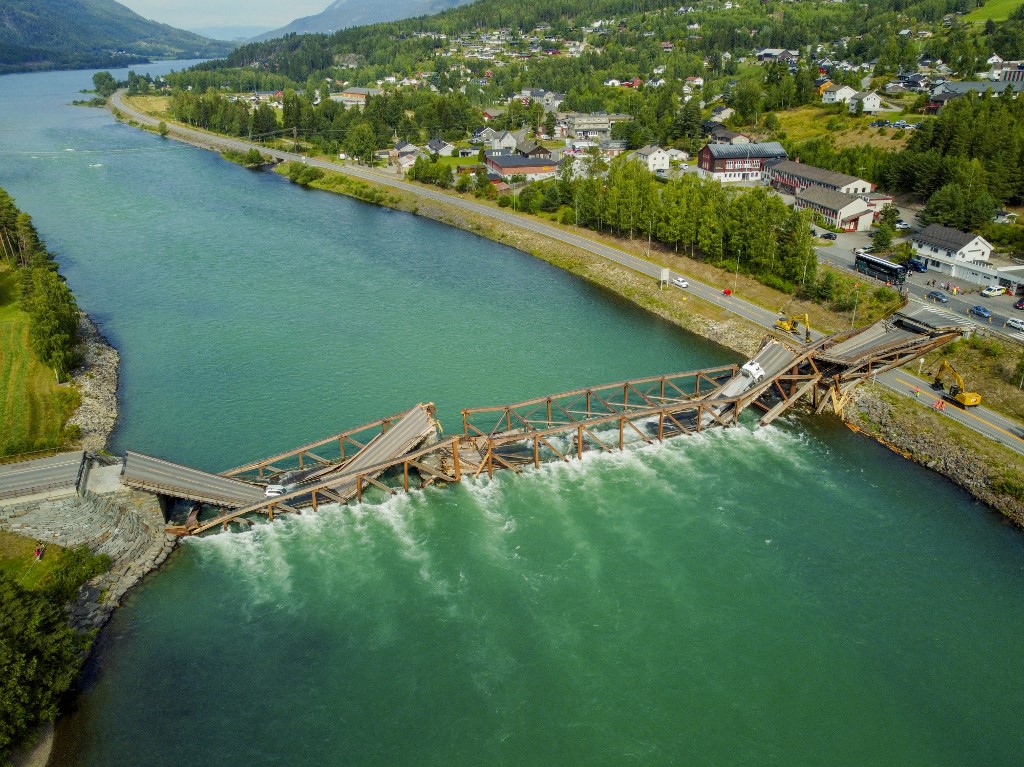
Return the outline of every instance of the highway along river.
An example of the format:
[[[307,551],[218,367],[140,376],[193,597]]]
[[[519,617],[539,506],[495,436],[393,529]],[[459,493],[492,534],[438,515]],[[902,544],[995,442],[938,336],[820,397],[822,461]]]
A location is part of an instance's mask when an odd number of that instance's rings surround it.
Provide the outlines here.
[[[944,480],[902,460],[829,419],[787,418],[764,430],[732,429],[661,446],[288,519],[247,532],[187,541],[163,569],[132,594],[105,632],[74,707],[59,729],[59,764],[77,766],[252,765],[1012,765],[1024,754],[1024,666],[1015,653],[1024,629],[1024,537]],[[210,154],[114,123],[107,111],[68,107],[92,72],[0,77],[0,181],[31,214],[81,301],[122,354],[121,424],[112,444],[211,469],[224,468],[431,400],[449,431],[463,406],[496,404],[582,385],[728,362],[735,358],[529,256],[429,221],[289,185],[271,173],[249,172]]]

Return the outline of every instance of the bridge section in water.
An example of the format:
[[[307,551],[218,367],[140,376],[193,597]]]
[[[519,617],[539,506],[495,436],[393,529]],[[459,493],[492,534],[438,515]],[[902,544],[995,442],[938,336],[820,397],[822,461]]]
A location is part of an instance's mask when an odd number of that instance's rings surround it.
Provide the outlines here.
[[[879,373],[898,367],[956,338],[965,331],[955,315],[922,305],[901,311],[865,329],[828,336],[806,343],[769,337],[749,362],[577,389],[500,406],[463,409],[461,434],[443,439],[431,404],[420,404],[408,410],[218,474],[209,473],[134,452],[127,453],[121,482],[125,485],[197,503],[186,524],[168,528],[179,534],[195,534],[234,522],[245,523],[253,514],[295,513],[327,503],[361,501],[366,490],[393,493],[438,482],[449,483],[501,469],[519,472],[548,461],[581,459],[586,451],[609,451],[735,424],[747,408],[760,410],[759,425],[767,425],[809,394],[816,414],[830,407],[840,414],[857,385]],[[52,466],[42,464],[37,471],[26,463],[6,471],[10,479],[47,475]],[[200,520],[200,503],[218,509],[211,518]],[[0,497],[4,495],[5,474],[0,472]]]

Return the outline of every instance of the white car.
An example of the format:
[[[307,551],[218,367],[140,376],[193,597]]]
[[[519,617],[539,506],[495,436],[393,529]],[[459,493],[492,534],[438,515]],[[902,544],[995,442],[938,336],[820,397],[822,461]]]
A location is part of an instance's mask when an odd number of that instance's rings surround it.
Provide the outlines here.
[[[685,289],[689,287],[688,281],[681,277],[677,277],[671,280],[671,284],[682,289]]]
[[[269,484],[265,489],[265,497],[276,497],[285,494],[287,488],[283,485],[277,484]]]
[[[981,295],[985,297],[992,297],[1002,295],[1008,291],[1005,287],[997,285],[990,285],[981,291]]]
[[[749,377],[754,384],[761,382],[765,376],[765,372],[758,362],[751,361],[741,366],[741,372]]]
[[[1015,318],[1010,318],[1005,323],[1007,327],[1017,330],[1024,331],[1024,320],[1019,319]]]
[[[895,230],[908,230],[911,228],[909,224],[902,220],[895,223]]]

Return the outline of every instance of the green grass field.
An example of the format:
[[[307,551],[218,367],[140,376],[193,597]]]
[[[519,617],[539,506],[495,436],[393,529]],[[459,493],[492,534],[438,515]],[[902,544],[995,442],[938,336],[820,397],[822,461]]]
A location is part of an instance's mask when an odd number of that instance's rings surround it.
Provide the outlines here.
[[[61,445],[61,434],[64,423],[78,405],[79,398],[76,390],[69,386],[56,386],[53,371],[42,364],[31,351],[29,345],[29,317],[16,305],[17,281],[15,272],[0,266],[0,457],[19,453],[56,448]]]
[[[964,20],[970,22],[984,22],[990,20],[997,21],[1003,21],[1009,18],[1009,15],[1021,5],[1024,0],[990,0],[981,7],[964,16]]]
[[[0,571],[19,583],[24,588],[34,589],[43,584],[49,574],[54,571],[63,556],[65,549],[52,544],[46,546],[43,558],[39,561],[35,561],[34,552],[37,541],[0,530]]]

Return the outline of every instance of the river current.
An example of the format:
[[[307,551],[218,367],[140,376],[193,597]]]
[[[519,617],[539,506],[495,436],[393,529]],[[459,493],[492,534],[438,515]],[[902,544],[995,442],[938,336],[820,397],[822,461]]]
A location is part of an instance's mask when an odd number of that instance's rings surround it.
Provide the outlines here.
[[[175,765],[1017,765],[1023,752],[1024,667],[1016,647],[1024,631],[1024,537],[948,482],[849,432],[833,418],[791,418],[759,431],[740,428],[563,465],[287,519],[246,532],[190,540],[131,596],[104,633],[78,697],[59,730],[58,763],[69,767]],[[290,185],[273,173],[246,171],[215,156],[117,123],[106,111],[69,106],[92,72],[0,76],[0,183],[32,217],[79,299],[122,355],[121,418],[112,444],[217,471],[432,400],[446,429],[457,430],[459,408],[495,404],[580,386],[731,362],[735,357],[525,254],[426,220]]]

